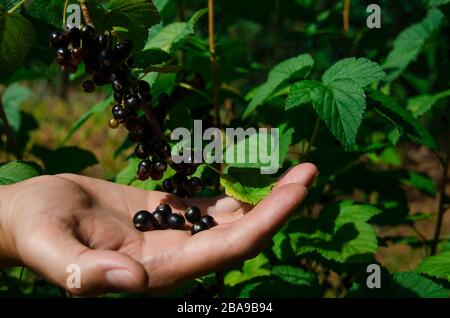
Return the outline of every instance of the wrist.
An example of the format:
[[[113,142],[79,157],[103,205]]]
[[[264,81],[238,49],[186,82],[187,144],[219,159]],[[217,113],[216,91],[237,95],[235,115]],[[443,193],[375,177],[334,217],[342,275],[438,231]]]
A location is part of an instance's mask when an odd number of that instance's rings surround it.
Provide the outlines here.
[[[11,229],[11,219],[10,215],[12,214],[10,200],[11,186],[0,186],[0,268],[11,267],[19,264],[20,263],[17,256],[14,240]]]

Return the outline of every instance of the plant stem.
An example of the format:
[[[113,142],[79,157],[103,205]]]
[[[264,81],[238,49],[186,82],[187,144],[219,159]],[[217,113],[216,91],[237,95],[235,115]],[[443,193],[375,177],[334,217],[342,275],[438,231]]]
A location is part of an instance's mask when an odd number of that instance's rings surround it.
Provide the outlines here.
[[[208,100],[208,102],[211,98],[211,97],[202,91],[196,88],[189,84],[184,82],[180,82],[179,84],[178,82],[178,86],[186,89],[196,93],[201,96]]]
[[[178,17],[179,19],[182,23],[185,19],[185,8],[183,0],[179,0],[177,1],[177,5]]]
[[[448,173],[450,162],[450,145],[447,145],[447,150],[445,158],[442,165],[442,173],[440,182],[441,182],[438,195],[437,196],[437,211],[438,215],[437,218],[436,226],[433,239],[431,245],[431,255],[435,255],[437,251],[437,247],[439,242],[439,237],[440,237],[443,220],[444,215],[446,210],[444,204],[444,200],[447,181],[448,177]],[[450,129],[449,131],[447,141],[450,137]]]
[[[94,27],[94,25],[91,18],[87,2],[86,0],[80,0],[80,5],[83,16],[86,24]]]
[[[63,27],[65,27],[67,23],[67,10],[69,2],[69,0],[66,0],[64,4],[63,21]]]
[[[313,144],[314,144],[318,134],[321,121],[319,116],[316,120],[313,130],[312,134],[308,143],[307,148],[304,153],[303,158],[306,161],[308,158],[311,152]]]
[[[24,3],[28,1],[29,0],[22,0],[19,2],[13,7],[9,10],[8,9],[8,14],[14,13],[15,11],[21,7]]]
[[[342,13],[343,17],[343,28],[346,35],[348,35],[350,26],[349,20],[350,16],[350,4],[351,0],[344,0],[344,8]]]
[[[211,68],[212,82],[213,100],[215,123],[216,126],[221,129],[222,125],[220,116],[219,93],[219,85],[217,75],[217,59],[215,47],[214,26],[214,0],[208,0],[209,14],[209,44]]]
[[[161,127],[152,109],[152,107],[150,103],[146,102],[142,107],[142,108],[149,123],[153,133],[157,138],[162,139],[163,139],[163,136]]]
[[[5,112],[4,109],[3,104],[0,97],[0,117],[3,123],[4,127],[4,131],[6,135],[8,143],[9,143],[12,150],[17,160],[21,158],[20,151],[18,146],[17,141],[14,135]]]
[[[216,271],[216,285],[217,283],[218,293],[219,297],[224,298],[226,298],[226,294],[224,284],[224,275],[222,271],[218,271],[217,273]]]

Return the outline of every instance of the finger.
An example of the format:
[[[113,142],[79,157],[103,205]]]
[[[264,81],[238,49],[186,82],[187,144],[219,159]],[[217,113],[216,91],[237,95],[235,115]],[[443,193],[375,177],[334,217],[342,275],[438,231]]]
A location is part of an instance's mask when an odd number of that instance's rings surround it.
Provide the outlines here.
[[[310,163],[303,163],[290,168],[286,171],[279,179],[275,187],[276,188],[281,187],[287,184],[296,183],[303,185],[307,187],[313,183],[318,173],[317,167]]]
[[[234,251],[236,256],[244,255],[253,255],[263,248],[267,242],[282,226],[288,219],[296,207],[303,201],[307,194],[307,189],[304,185],[297,183],[292,183],[280,186],[273,190],[272,193],[263,200],[251,211],[239,220],[231,225],[231,227],[228,238],[230,245],[236,247]]]
[[[239,201],[233,198],[222,195],[212,198],[191,198],[185,201],[187,205],[196,205],[204,212],[212,215],[225,212],[241,210],[238,212],[244,213],[248,212],[252,207],[251,205]],[[308,187],[315,179],[318,173],[316,166],[310,163],[304,163],[295,166],[289,169],[279,178],[277,183],[274,188],[275,189],[291,183],[297,183]]]
[[[136,292],[143,291],[147,285],[147,276],[143,266],[129,256],[116,251],[100,250],[91,249],[82,244],[70,233],[70,229],[61,227],[43,228],[33,235],[33,239],[18,243],[18,248],[23,260],[26,265],[49,281],[77,295],[95,295],[112,291],[125,291]]]

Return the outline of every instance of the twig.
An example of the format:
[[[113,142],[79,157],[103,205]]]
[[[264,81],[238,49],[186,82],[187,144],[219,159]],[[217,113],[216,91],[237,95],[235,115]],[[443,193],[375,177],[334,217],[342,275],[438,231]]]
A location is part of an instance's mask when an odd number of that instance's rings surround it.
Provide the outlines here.
[[[177,1],[177,5],[178,17],[179,19],[182,23],[185,19],[185,8],[183,0],[179,0]]]
[[[67,23],[67,10],[69,2],[69,0],[66,0],[64,4],[63,21],[63,27],[65,27]]]
[[[224,284],[224,274],[222,271],[218,271],[217,273],[216,271],[216,284],[217,282],[218,293],[219,297],[224,298],[226,298],[226,294]]]
[[[215,47],[214,26],[214,0],[208,0],[209,14],[209,45],[211,68],[212,81],[213,101],[215,122],[216,126],[221,129],[222,125],[220,116],[219,93],[219,85],[217,75],[217,59]]]
[[[350,4],[351,0],[344,0],[344,6],[342,14],[343,16],[343,28],[346,35],[348,35],[350,26],[349,20],[350,16]]]
[[[306,161],[310,154],[312,149],[313,144],[314,144],[317,137],[320,126],[321,121],[319,117],[316,120],[313,130],[313,131],[304,154],[302,158]]]
[[[147,102],[143,104],[142,109],[149,123],[153,133],[158,139],[162,139],[163,137],[162,130],[160,125],[153,111],[152,107],[150,103]]]
[[[450,163],[450,145],[447,145],[447,150],[446,154],[445,159],[442,165],[442,173],[440,183],[441,181],[439,192],[437,196],[437,210],[438,216],[435,230],[433,239],[431,245],[431,255],[436,254],[443,221],[443,218],[446,210],[444,206],[444,200],[446,187],[448,176],[448,171]],[[450,129],[449,131],[447,141],[450,137]]]
[[[28,1],[29,0],[23,0],[19,2],[13,7],[9,10],[8,9],[8,14],[14,13],[15,11],[21,7],[24,3]]]
[[[9,143],[12,150],[16,158],[16,159],[20,159],[21,157],[20,151],[18,146],[17,141],[12,130],[5,112],[4,109],[1,99],[0,100],[0,117],[4,125],[4,131],[6,135],[8,143]]]
[[[92,19],[90,15],[89,8],[86,0],[80,0],[80,5],[83,16],[86,24],[94,27],[94,25],[92,21]]]
[[[211,98],[211,97],[202,91],[196,88],[189,84],[184,82],[180,82],[179,84],[178,82],[178,86],[186,89],[196,93],[201,96],[208,100],[208,102]]]

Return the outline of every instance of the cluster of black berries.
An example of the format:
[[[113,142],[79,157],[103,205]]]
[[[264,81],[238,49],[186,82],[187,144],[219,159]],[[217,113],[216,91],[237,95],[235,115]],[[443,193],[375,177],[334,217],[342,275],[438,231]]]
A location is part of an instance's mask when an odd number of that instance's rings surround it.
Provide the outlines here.
[[[191,288],[186,292],[185,296],[187,300],[206,299],[210,299],[215,297],[218,293],[218,289],[216,285],[207,285],[200,283],[198,283]]]
[[[143,232],[155,229],[165,229],[169,228],[177,230],[183,229],[186,220],[192,224],[191,231],[192,235],[202,231],[207,230],[214,226],[215,224],[213,217],[206,215],[202,216],[199,208],[194,206],[188,207],[185,211],[185,217],[180,214],[172,213],[172,210],[170,206],[166,204],[160,204],[153,213],[145,210],[138,211],[133,218],[133,223],[136,229]]]
[[[167,111],[173,104],[169,95],[164,93],[158,96],[158,106],[154,113],[151,108],[152,97],[150,85],[145,81],[136,79],[132,74],[133,60],[131,54],[133,44],[130,40],[117,41],[107,34],[98,34],[93,26],[86,25],[80,29],[76,27],[70,28],[66,27],[61,31],[52,32],[50,36],[50,43],[56,50],[56,61],[65,70],[71,73],[75,72],[79,64],[84,61],[86,73],[92,75],[92,78],[83,82],[82,86],[85,92],[93,92],[96,86],[111,85],[114,92],[114,98],[117,103],[112,109],[113,118],[110,119],[108,124],[110,128],[117,129],[121,123],[129,132],[129,139],[136,144],[134,154],[143,161],[138,164],[137,179],[144,181],[150,178],[154,180],[161,180],[169,164],[176,172],[175,176],[163,181],[163,191],[182,197],[192,196],[202,188],[202,184],[199,178],[193,177],[187,178],[196,172],[198,164],[190,163],[174,164],[171,159],[171,147],[159,137]],[[145,115],[138,115],[141,109],[152,113],[158,127],[151,123]]]

